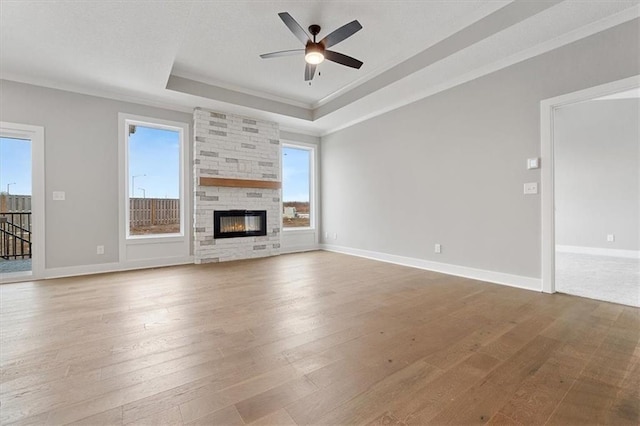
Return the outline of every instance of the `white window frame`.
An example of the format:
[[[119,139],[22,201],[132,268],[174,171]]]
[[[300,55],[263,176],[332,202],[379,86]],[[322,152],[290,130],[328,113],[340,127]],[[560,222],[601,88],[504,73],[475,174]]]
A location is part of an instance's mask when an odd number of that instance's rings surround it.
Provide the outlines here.
[[[119,193],[121,255],[126,251],[124,246],[132,244],[166,243],[181,242],[188,238],[187,225],[189,200],[187,199],[188,193],[188,178],[187,174],[189,169],[187,147],[187,141],[189,126],[185,123],[127,114],[119,112],[119,139],[120,189]],[[129,198],[130,194],[129,173],[129,125],[155,128],[179,132],[179,159],[180,165],[179,170],[180,228],[180,233],[141,235],[129,235]]]
[[[283,141],[282,144],[283,149],[280,157],[282,174],[284,174],[283,162],[284,148],[291,148],[309,151],[310,155],[309,162],[309,191],[310,227],[289,227],[285,228],[281,219],[281,225],[283,232],[302,232],[315,231],[317,228],[317,216],[316,207],[318,204],[316,199],[317,193],[316,187],[317,183],[317,145],[307,143],[291,141]],[[280,209],[283,210],[284,198],[284,178]]]

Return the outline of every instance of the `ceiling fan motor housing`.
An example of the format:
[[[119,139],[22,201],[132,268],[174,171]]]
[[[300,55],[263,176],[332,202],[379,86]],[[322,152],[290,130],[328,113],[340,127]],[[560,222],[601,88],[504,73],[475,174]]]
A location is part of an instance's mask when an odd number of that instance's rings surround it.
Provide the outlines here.
[[[308,27],[309,31],[314,38],[314,42],[315,42],[315,38],[317,34],[321,31],[321,27],[320,26],[316,24],[313,24]]]

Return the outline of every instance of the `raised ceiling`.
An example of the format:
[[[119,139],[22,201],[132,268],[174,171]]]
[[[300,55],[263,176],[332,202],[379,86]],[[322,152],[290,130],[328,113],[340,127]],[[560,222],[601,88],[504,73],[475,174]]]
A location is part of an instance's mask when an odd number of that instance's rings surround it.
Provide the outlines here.
[[[0,78],[87,93],[173,107],[186,110],[199,106],[276,120],[285,127],[318,134],[327,133],[467,80],[639,16],[638,1],[431,1],[177,1],[18,1],[0,0]],[[288,11],[304,28],[313,23],[322,25],[320,37],[356,18],[364,28],[332,49],[361,59],[365,64],[359,71],[327,62],[319,66],[320,75],[309,86],[303,79],[304,61],[302,56],[263,60],[258,54],[302,47],[277,16],[277,12]]]

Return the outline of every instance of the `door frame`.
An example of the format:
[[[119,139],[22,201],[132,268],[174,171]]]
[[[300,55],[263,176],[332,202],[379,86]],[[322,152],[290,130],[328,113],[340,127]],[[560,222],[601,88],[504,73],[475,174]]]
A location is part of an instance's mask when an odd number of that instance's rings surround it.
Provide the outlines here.
[[[542,291],[546,293],[552,293],[556,292],[555,279],[555,202],[554,189],[555,185],[554,176],[554,122],[555,110],[568,105],[582,102],[624,91],[640,87],[640,74],[631,77],[551,98],[542,100],[540,104],[541,122],[541,182],[542,204],[541,208],[542,228],[542,269],[541,273],[542,279]]]
[[[0,121],[0,136],[10,138],[27,139],[31,140],[32,196],[31,202],[32,218],[32,269],[30,273],[5,274],[2,278],[2,282],[12,282],[43,278],[45,267],[45,194],[45,162],[44,127]]]

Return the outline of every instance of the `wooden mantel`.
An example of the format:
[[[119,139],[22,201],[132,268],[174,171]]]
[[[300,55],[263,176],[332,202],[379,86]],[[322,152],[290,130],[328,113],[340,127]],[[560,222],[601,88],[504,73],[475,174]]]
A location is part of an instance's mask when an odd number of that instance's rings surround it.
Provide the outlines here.
[[[210,186],[227,187],[250,188],[273,189],[281,189],[281,182],[273,181],[238,179],[222,178],[204,177],[200,177],[199,182],[200,186]]]

